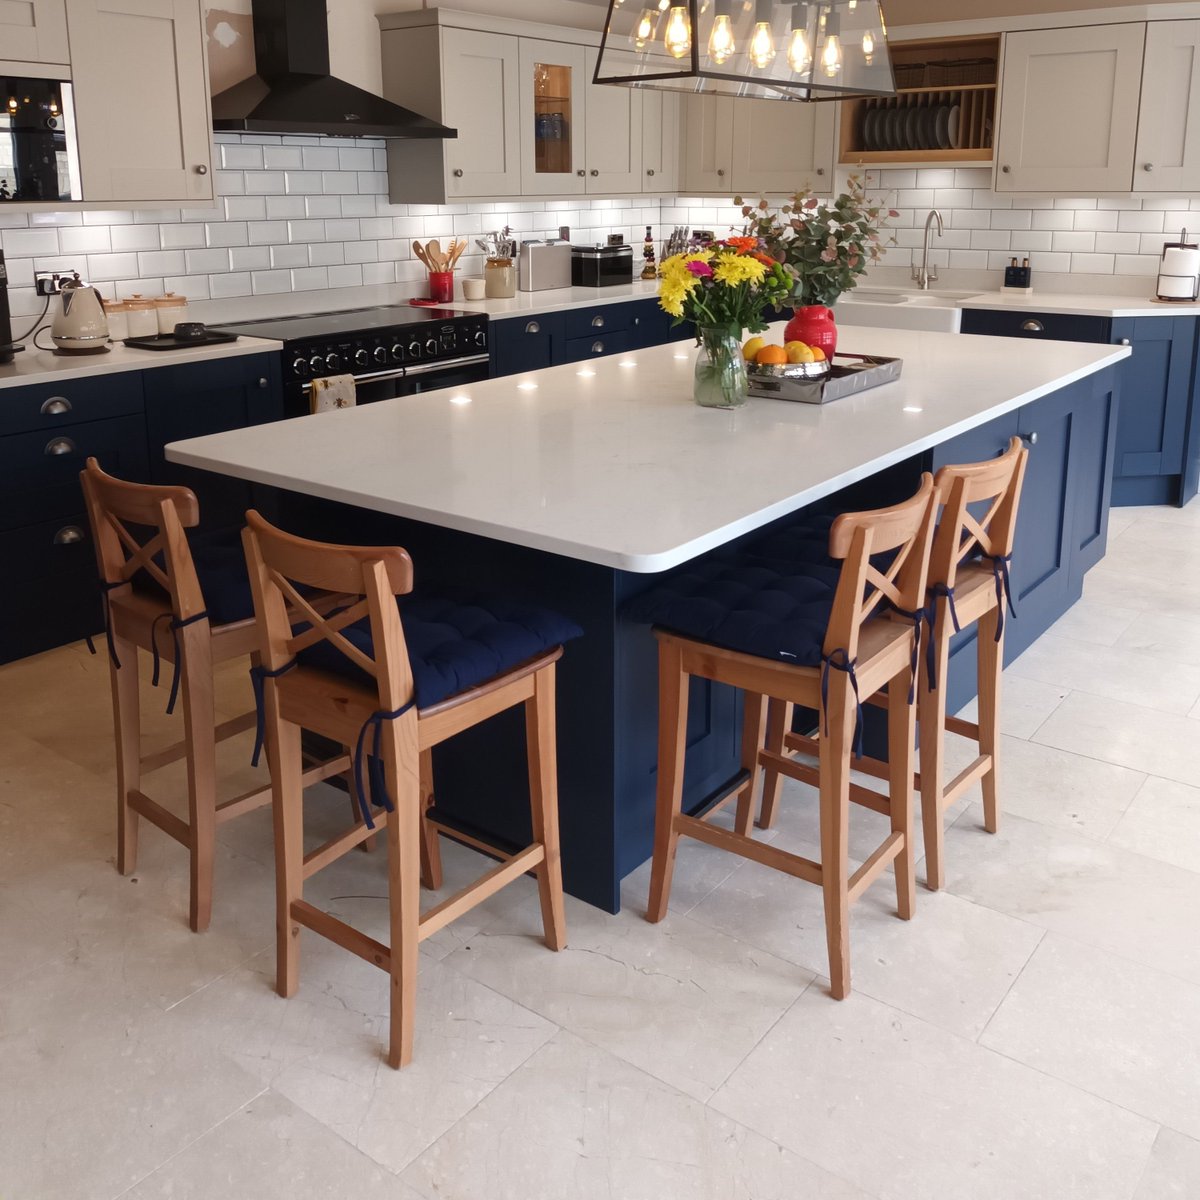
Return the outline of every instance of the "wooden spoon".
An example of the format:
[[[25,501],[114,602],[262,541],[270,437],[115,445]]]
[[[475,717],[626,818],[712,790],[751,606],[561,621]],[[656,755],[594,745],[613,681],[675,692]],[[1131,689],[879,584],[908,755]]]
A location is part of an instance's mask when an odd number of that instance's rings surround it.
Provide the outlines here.
[[[431,262],[433,264],[432,269],[439,272],[444,270],[444,264],[445,260],[443,256],[439,239],[434,239],[426,243],[425,248]]]
[[[412,248],[414,253],[423,264],[430,270],[434,269],[431,263],[426,250],[418,240],[414,239],[412,243]]]

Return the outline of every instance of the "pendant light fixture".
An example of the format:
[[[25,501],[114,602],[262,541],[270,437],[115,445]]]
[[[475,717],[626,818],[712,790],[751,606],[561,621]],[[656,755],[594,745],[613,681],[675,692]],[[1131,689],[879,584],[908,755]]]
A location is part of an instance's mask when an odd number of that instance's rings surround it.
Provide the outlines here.
[[[880,0],[642,0],[632,7],[627,0],[609,0],[607,19],[593,77],[595,83],[742,97],[806,101],[895,94],[894,80]]]

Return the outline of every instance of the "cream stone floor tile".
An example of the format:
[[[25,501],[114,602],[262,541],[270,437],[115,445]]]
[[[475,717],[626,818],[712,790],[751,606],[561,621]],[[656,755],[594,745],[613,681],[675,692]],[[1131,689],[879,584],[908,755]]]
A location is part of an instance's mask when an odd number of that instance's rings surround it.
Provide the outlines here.
[[[1005,678],[1018,675],[1078,691],[1131,703],[1166,713],[1186,714],[1200,696],[1200,667],[1119,646],[1103,646],[1057,637],[1048,632],[1040,638],[1006,669]]]
[[[422,959],[419,975],[414,1062],[400,1072],[386,1066],[389,977],[381,971],[313,934],[303,937],[298,993],[286,1001],[274,992],[274,955],[271,951],[193,995],[169,1013],[179,1037],[186,1033],[215,1054],[233,1061],[376,1162],[394,1172],[401,1169],[451,1127],[553,1035],[557,1026],[500,994],[435,961]]]
[[[1110,646],[1116,645],[1124,633],[1140,615],[1138,610],[1105,604],[1095,600],[1083,599],[1075,603],[1072,608],[1050,627],[1049,633],[1056,637],[1095,645]]]
[[[982,812],[974,805],[946,833],[946,890],[973,902],[1200,984],[1200,939],[1196,935],[1196,913],[1200,911],[1200,878],[1197,874],[1095,840],[1009,815],[995,836],[982,831]]]
[[[1051,933],[1043,940],[979,1041],[983,1044],[1045,1073],[1196,1138],[1200,1132],[1200,986],[1165,973],[1135,966],[1125,959]]]
[[[1143,614],[1122,633],[1117,643],[1118,647],[1149,656],[1156,660],[1184,664],[1194,667],[1200,664],[1200,612],[1190,617],[1172,616],[1149,612]],[[1200,541],[1200,532],[1196,536]]]
[[[1012,737],[1029,739],[1065,698],[1070,689],[1054,684],[1048,684],[1006,672],[1003,679],[1000,718],[1001,732]],[[978,719],[977,701],[973,700],[956,715],[973,722]]]
[[[267,1091],[198,1139],[124,1195],[123,1200],[212,1200],[216,1197],[253,1197],[257,1200],[343,1200],[416,1200],[416,1193],[392,1174],[277,1094]]]
[[[1108,838],[1110,844],[1192,871],[1200,871],[1200,789],[1173,781],[1149,776]]]
[[[1161,572],[1155,563],[1139,563],[1136,567],[1117,560],[1111,556],[1096,564],[1084,579],[1083,598],[1120,607],[1183,617],[1191,616],[1195,611],[1193,580],[1185,579]]]
[[[1200,779],[1200,745],[1192,719],[1112,699],[1072,692],[1034,735],[1034,742],[1186,783]]]
[[[1127,508],[1111,508],[1109,516],[1109,536],[1110,544],[1126,530],[1137,522],[1140,517],[1149,510],[1139,507],[1131,507]]]
[[[1157,1128],[1154,1123],[859,993],[837,1003],[813,986],[767,1036],[710,1102],[715,1109],[887,1200],[1128,1200],[1145,1165]]]
[[[1191,1200],[1200,1195],[1200,1142],[1170,1129],[1164,1128],[1159,1131],[1152,1153],[1133,1200]]]
[[[118,975],[101,975],[80,959],[63,959],[0,992],[0,1195],[50,1200],[96,1200],[117,1196],[261,1092],[263,1086],[249,1073],[222,1056],[212,1054],[194,1037],[169,1028],[167,1018],[145,1002]]]
[[[528,901],[501,920],[490,923],[465,947],[444,961],[449,965],[698,1099],[705,1101],[814,977],[811,972],[673,913],[657,926],[646,922],[641,911],[626,910],[615,918],[574,900],[567,900],[568,947],[556,954],[546,952],[539,939],[540,913],[537,901]]]
[[[543,1048],[410,1167],[402,1177],[426,1200],[567,1200],[849,1200],[870,1200],[870,1194],[706,1107],[608,1053],[564,1032]]]

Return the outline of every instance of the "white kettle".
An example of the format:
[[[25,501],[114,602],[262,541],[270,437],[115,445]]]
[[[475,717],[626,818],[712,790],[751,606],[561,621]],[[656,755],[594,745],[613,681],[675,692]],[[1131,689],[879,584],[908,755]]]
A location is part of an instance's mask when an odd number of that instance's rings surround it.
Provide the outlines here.
[[[54,317],[51,328],[51,337],[59,353],[72,354],[104,353],[108,348],[109,329],[100,296],[96,289],[82,282],[77,273],[73,279],[63,282],[60,289],[60,308]]]

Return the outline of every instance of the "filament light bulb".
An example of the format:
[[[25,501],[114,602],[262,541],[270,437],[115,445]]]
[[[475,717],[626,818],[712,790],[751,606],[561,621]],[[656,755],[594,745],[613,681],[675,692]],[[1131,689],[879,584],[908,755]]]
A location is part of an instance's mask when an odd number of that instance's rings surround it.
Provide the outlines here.
[[[757,21],[751,37],[748,53],[750,59],[754,66],[760,69],[764,69],[769,66],[776,56],[776,49],[770,24],[766,21]]]
[[[664,37],[664,45],[670,55],[678,59],[687,56],[691,48],[691,32],[686,9],[679,6],[672,6],[669,11]]]
[[[862,39],[862,49],[864,56],[865,63],[870,66],[873,61],[873,56],[875,49],[875,42],[871,30],[864,31]]]
[[[634,46],[641,51],[653,37],[655,18],[655,12],[649,8],[643,10],[634,32]]]
[[[802,73],[808,70],[811,65],[812,59],[806,30],[802,28],[792,29],[787,54],[789,65],[794,73]]]
[[[729,13],[718,10],[716,14],[708,43],[708,56],[717,66],[725,63],[736,51],[736,47],[732,22]]]
[[[821,67],[824,74],[830,78],[835,77],[841,70],[843,63],[843,53],[838,34],[832,32],[827,35],[821,55]]]

